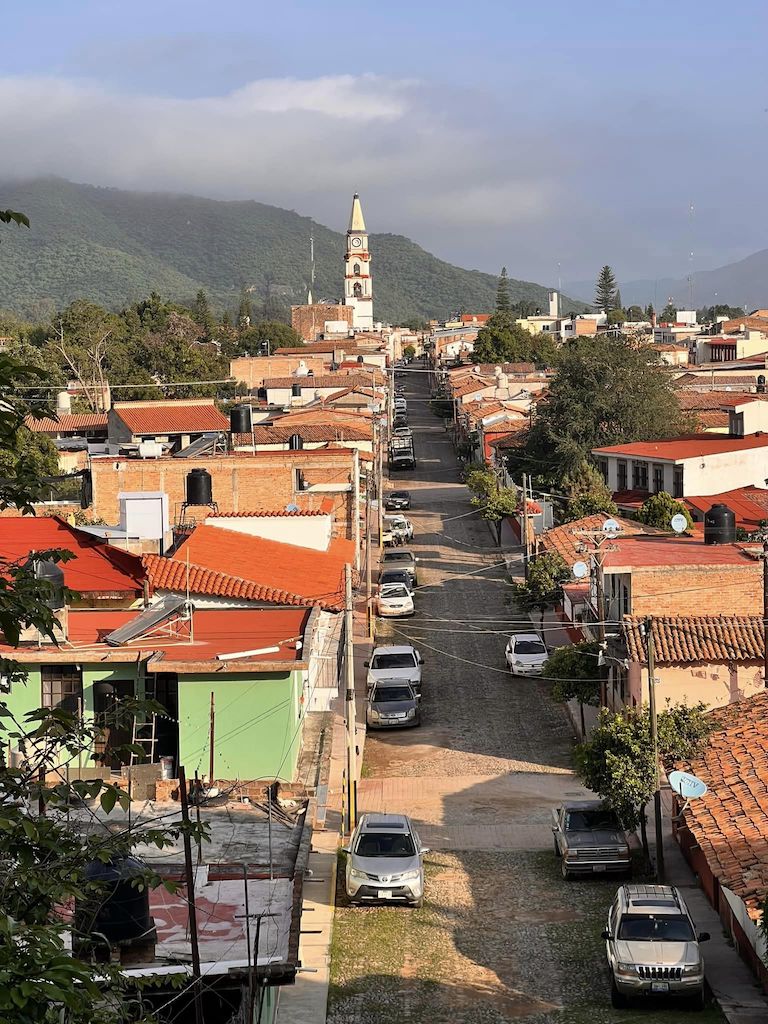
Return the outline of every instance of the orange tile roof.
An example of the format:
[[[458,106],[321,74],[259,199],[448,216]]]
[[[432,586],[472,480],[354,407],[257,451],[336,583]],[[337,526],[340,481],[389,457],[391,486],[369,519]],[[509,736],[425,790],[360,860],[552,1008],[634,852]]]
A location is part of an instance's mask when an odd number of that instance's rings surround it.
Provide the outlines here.
[[[696,424],[703,430],[717,428],[727,428],[730,422],[728,412],[724,410],[700,410],[695,413]]]
[[[317,509],[300,509],[296,511],[288,511],[285,509],[272,509],[268,510],[258,510],[231,512],[211,512],[206,519],[227,518],[244,518],[261,517],[284,518],[299,516],[314,516],[327,515],[329,510]],[[331,502],[331,511],[333,506]]]
[[[322,603],[303,597],[201,566],[155,555],[144,555],[142,561],[153,590],[166,590],[179,593],[201,594],[282,605],[307,607]]]
[[[49,434],[70,433],[78,431],[99,429],[107,432],[108,415],[104,413],[85,413],[83,414],[60,414],[57,419],[46,417],[38,419],[28,415],[23,422],[32,432]]]
[[[752,532],[758,529],[761,523],[768,519],[768,489],[762,489],[752,486],[748,486],[713,495],[687,497],[682,499],[687,506],[702,516],[715,504],[725,504],[735,513],[737,526]]]
[[[452,388],[453,397],[463,397],[481,390],[495,387],[495,382],[492,380],[481,380],[477,377],[463,382]]]
[[[194,433],[210,431],[227,431],[229,427],[229,419],[219,411],[212,400],[210,402],[200,403],[181,401],[176,402],[116,403],[113,407],[114,414],[119,417],[134,435],[185,433]]]
[[[325,552],[253,536],[213,526],[199,525],[172,556],[175,560],[186,562],[188,556],[191,563],[258,583],[262,586],[301,596],[327,607],[337,609],[343,604],[344,584],[344,564],[354,562],[354,542],[335,538]]]
[[[659,461],[671,461],[768,447],[768,433],[762,432],[739,437],[708,435],[701,434],[673,439],[644,442],[632,442],[593,449],[593,453],[602,454],[614,454],[628,457],[647,458]]]
[[[699,662],[762,661],[764,644],[762,619],[758,616],[675,616],[654,619],[652,624],[656,662],[669,665]],[[641,616],[624,616],[623,629],[631,661],[645,662],[647,656],[646,643],[642,628],[645,618]]]
[[[737,393],[718,390],[711,390],[701,392],[686,390],[677,393],[677,398],[681,409],[685,411],[718,410],[731,408],[755,401],[768,400],[768,395]]]
[[[754,563],[755,559],[745,548],[743,544],[705,544],[701,536],[674,536],[656,530],[654,535],[617,536],[612,540],[611,549],[606,552],[604,562],[606,568],[628,568],[637,569],[677,565],[712,566],[740,565]]]
[[[249,445],[253,442],[257,445],[286,444],[291,436],[298,434],[306,443],[320,443],[334,440],[357,441],[372,441],[372,431],[365,424],[361,426],[342,423],[308,423],[301,425],[281,425],[276,421],[273,426],[259,425],[254,426],[253,433],[235,435],[233,441],[239,445]]]
[[[707,784],[708,790],[704,797],[692,801],[684,812],[683,820],[721,886],[728,888],[744,902],[751,918],[757,922],[768,885],[768,745],[768,693],[763,692],[710,713],[716,728],[698,755],[690,761],[675,766],[691,772]]]
[[[720,330],[725,334],[737,332],[742,326],[759,331],[768,332],[768,319],[753,315],[746,315],[725,321],[720,324]]]
[[[633,520],[624,519],[618,516],[611,516],[607,513],[597,513],[550,529],[541,536],[541,543],[545,550],[558,552],[570,566],[577,560],[584,560],[584,553],[576,549],[589,541],[574,531],[581,530],[599,530],[607,519],[611,518],[616,520],[622,528],[623,536],[630,536],[636,534],[653,534],[660,535],[660,531]]]

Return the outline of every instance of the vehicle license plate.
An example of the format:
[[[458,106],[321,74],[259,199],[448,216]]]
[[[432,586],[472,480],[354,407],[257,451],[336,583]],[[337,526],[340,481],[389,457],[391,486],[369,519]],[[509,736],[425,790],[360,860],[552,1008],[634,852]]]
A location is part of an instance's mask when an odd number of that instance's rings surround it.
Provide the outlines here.
[[[652,992],[661,993],[665,993],[669,992],[669,983],[667,982],[656,981],[652,983],[651,988]]]
[[[606,870],[606,866],[601,864],[593,865],[593,873],[601,873]]]
[[[392,899],[392,890],[378,890],[378,899]]]

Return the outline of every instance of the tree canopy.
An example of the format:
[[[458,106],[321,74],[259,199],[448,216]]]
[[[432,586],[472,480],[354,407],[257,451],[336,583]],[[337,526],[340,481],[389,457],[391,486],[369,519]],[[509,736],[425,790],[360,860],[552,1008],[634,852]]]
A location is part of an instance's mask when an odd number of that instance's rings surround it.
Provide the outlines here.
[[[496,301],[496,312],[510,312],[511,304],[509,289],[509,281],[506,267],[502,267],[498,281]]]
[[[594,304],[597,310],[609,313],[619,305],[617,301],[617,286],[615,276],[612,268],[608,265],[604,265],[601,269],[595,285],[595,293]]]
[[[550,653],[544,668],[544,675],[553,682],[552,695],[555,700],[566,702],[574,699],[579,703],[581,720],[581,735],[585,736],[584,705],[598,706],[600,696],[601,684],[607,675],[606,669],[600,666],[600,644],[594,641],[586,641],[558,648]]]
[[[537,556],[530,564],[526,581],[514,583],[515,600],[522,610],[529,613],[535,611],[539,611],[542,627],[545,610],[560,601],[562,597],[562,585],[571,578],[571,570],[558,552],[546,552]]]
[[[564,522],[574,521],[597,513],[604,512],[614,516],[618,510],[612,498],[612,494],[600,473],[595,466],[585,459],[580,462],[562,478],[560,486],[569,499],[562,517]]]
[[[693,528],[693,521],[687,506],[682,502],[677,500],[664,490],[648,497],[638,511],[636,517],[639,521],[647,525],[668,531],[672,529],[670,524],[672,517],[679,514],[685,517],[688,531]]]

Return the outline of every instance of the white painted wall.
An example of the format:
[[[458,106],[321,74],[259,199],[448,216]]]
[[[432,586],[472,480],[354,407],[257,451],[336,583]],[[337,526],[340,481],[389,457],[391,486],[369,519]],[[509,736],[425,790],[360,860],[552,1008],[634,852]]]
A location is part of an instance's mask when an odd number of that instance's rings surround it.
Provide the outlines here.
[[[627,489],[633,489],[632,463],[636,461],[645,462],[648,467],[648,487],[651,492],[653,488],[653,466],[657,464],[664,467],[664,490],[673,494],[673,465],[684,466],[683,490],[685,495],[693,496],[715,494],[741,487],[752,485],[763,487],[768,476],[768,435],[765,447],[698,456],[673,462],[656,459],[641,459],[623,458],[627,463]],[[618,462],[623,460],[618,455],[603,455],[598,453],[595,458],[607,460],[608,466],[608,486],[614,492],[619,490],[618,477]]]
[[[331,540],[333,521],[331,515],[287,515],[285,516],[209,516],[206,520],[206,525],[242,533],[248,535],[321,551],[327,550]]]
[[[307,685],[307,710],[319,712],[331,710],[331,703],[339,694],[337,671],[342,619],[340,614],[323,611],[319,615],[308,653],[309,667]]]

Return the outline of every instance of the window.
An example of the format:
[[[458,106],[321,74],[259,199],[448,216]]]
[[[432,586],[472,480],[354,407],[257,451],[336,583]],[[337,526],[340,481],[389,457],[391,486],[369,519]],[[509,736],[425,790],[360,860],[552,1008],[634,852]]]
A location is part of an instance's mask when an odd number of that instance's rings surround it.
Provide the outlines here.
[[[654,464],[653,467],[653,487],[654,493],[658,493],[664,490],[664,465]]]
[[[673,495],[676,499],[682,497],[684,493],[684,467],[681,465],[673,467]]]
[[[42,666],[41,672],[43,705],[48,708],[60,708],[66,711],[76,713],[81,709],[83,696],[82,677],[81,671],[78,666],[64,665]]]
[[[597,467],[602,476],[605,483],[608,484],[608,461],[605,459],[597,459]]]
[[[626,460],[619,460],[617,463],[617,487],[618,491],[623,491],[627,489],[627,464]]]
[[[641,462],[633,462],[632,467],[632,471],[633,489],[642,490],[648,490],[648,467],[647,463]]]

